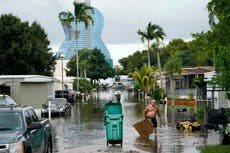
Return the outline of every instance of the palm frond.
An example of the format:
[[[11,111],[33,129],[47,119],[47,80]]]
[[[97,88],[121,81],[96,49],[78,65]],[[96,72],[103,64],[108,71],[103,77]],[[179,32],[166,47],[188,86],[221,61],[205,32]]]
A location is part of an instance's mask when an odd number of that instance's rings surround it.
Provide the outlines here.
[[[74,17],[72,13],[68,11],[66,12],[62,11],[64,12],[60,12],[58,18],[59,16],[59,20],[68,27],[70,27],[71,22],[74,21]]]
[[[74,4],[74,14],[76,19],[75,20],[76,24],[78,22],[84,22],[86,28],[88,28],[89,23],[90,21],[93,25],[94,24],[94,20],[92,16],[93,13],[94,15],[94,11],[93,7],[89,6],[85,3],[79,3],[75,1],[73,4]]]

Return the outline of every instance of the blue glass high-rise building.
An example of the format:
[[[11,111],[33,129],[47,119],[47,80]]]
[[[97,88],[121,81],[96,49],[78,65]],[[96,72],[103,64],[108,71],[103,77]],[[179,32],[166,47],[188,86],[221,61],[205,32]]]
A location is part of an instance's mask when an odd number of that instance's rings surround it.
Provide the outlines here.
[[[65,38],[57,52],[57,55],[63,54],[65,60],[68,60],[75,55],[76,55],[76,51],[77,51],[84,48],[92,49],[97,48],[101,50],[101,51],[104,55],[106,60],[110,65],[111,66],[113,66],[113,61],[107,48],[103,41],[102,42],[101,34],[104,22],[104,20],[103,16],[99,10],[95,8],[93,8],[94,10],[94,14],[92,14],[93,20],[94,18],[94,22],[93,26],[90,22],[90,24],[86,30],[84,23],[79,21],[77,29],[80,33],[80,34],[76,41],[76,39],[73,34],[76,30],[76,25],[74,21],[70,23],[69,27],[62,23],[62,26],[65,34]],[[90,2],[88,2],[88,5],[90,5]]]

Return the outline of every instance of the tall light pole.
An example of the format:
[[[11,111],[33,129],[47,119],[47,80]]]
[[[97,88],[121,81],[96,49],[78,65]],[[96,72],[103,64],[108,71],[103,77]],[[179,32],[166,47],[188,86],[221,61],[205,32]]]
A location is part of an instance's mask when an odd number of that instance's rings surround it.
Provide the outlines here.
[[[76,51],[76,59],[77,73],[77,92],[79,92],[79,62],[78,55],[78,51]]]
[[[63,76],[64,78],[63,74],[63,70],[64,72],[63,67],[63,63],[64,55],[62,53],[60,56],[61,60],[61,64],[62,68],[61,67],[62,75],[62,99],[64,96],[64,81]]]

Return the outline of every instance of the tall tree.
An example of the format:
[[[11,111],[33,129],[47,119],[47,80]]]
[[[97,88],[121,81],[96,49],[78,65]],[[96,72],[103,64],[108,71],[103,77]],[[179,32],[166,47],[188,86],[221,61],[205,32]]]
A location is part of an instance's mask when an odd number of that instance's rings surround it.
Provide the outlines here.
[[[80,31],[78,31],[78,23],[80,22],[84,23],[86,30],[91,22],[93,25],[94,21],[92,15],[94,12],[93,7],[89,6],[85,3],[78,2],[74,1],[73,3],[74,7],[74,18],[71,13],[67,12],[61,12],[61,14],[59,14],[59,16],[64,14],[65,16],[66,14],[66,18],[64,18],[63,22],[69,26],[69,24],[73,21],[75,21],[75,25],[76,29],[74,32],[74,35],[76,39],[76,42],[80,34]],[[79,90],[79,77],[78,60],[78,52],[76,49],[76,56],[77,74],[77,79],[78,85],[77,90]]]
[[[218,19],[219,22],[221,22],[227,19],[228,17],[229,19],[230,9],[230,1],[228,0],[211,0],[208,4],[207,6],[209,15],[209,23],[211,27],[213,27],[217,24],[216,23],[215,19]]]
[[[194,57],[190,57],[193,62],[197,64],[195,65],[200,65],[213,66],[214,64],[214,57],[215,53],[214,49],[216,45],[215,39],[212,37],[213,33],[209,31],[205,33],[204,32],[193,34],[192,33],[193,40],[190,42],[189,43],[190,48],[193,52]],[[185,64],[184,66],[186,66]]]
[[[71,22],[75,21],[74,20],[74,17],[72,13],[68,11],[66,12],[62,11],[64,12],[60,12],[58,18],[59,16],[59,19],[65,26],[70,27]]]
[[[92,16],[92,15],[94,12],[93,7],[89,6],[85,3],[80,3],[75,1],[73,4],[74,6],[74,14],[75,18],[74,19],[76,27],[75,35],[76,39],[78,38],[80,33],[77,28],[79,22],[83,22],[85,26],[86,30],[87,29],[90,23],[94,24],[94,20]]]
[[[92,50],[91,50],[84,48],[85,49],[78,50],[79,66],[79,76],[81,77],[85,77],[85,74],[84,73],[89,71],[90,64],[89,63],[89,59],[90,59],[92,55],[93,57],[92,52]],[[75,76],[77,75],[76,60],[76,56],[73,56],[67,64],[66,75],[69,76]],[[86,76],[87,78],[87,75]]]
[[[74,20],[74,17],[72,13],[68,11],[64,12],[60,12],[58,17],[60,22],[61,22],[62,26],[63,24],[65,28],[64,29],[65,33],[67,33],[66,38],[67,40],[71,40],[73,35],[73,27],[72,29],[71,24]],[[59,56],[60,56],[61,55],[56,55]],[[57,57],[59,58],[61,57]]]
[[[223,46],[219,48],[219,52],[216,57],[216,64],[217,82],[219,86],[223,89],[227,91],[226,94],[227,98],[230,99],[230,82],[230,69],[229,64],[230,66],[230,59],[229,61],[230,55],[230,46]]]
[[[152,44],[151,45],[150,50],[154,50],[157,54],[157,60],[158,68],[160,79],[160,86],[162,89],[163,85],[162,76],[161,71],[162,73],[161,67],[160,52],[160,50],[156,42]]]
[[[33,22],[30,26],[28,22],[23,22],[18,18],[10,14],[0,15],[0,62],[1,60],[0,69],[0,73],[7,75],[17,75],[21,74],[25,75],[34,74],[52,76],[55,68],[56,61],[56,56],[50,50],[49,45],[50,43],[44,30],[37,22]]]
[[[79,59],[80,71],[81,73],[79,74],[83,74],[82,72],[85,70],[87,74],[87,78],[89,78],[93,80],[106,79],[114,76],[114,71],[108,63],[106,62],[104,54],[98,49],[96,48],[92,50],[85,49],[81,50],[79,50]],[[67,64],[67,68],[66,73],[68,76],[76,76],[77,71],[76,70],[76,66],[75,62],[76,60],[76,56],[73,56]]]
[[[160,45],[160,40],[163,40],[166,35],[161,26],[154,24],[153,25],[150,21],[147,26],[146,31],[142,31],[139,29],[138,28],[137,34],[141,36],[141,39],[144,44],[144,42],[145,38],[147,40],[148,56],[148,64],[149,68],[151,66],[150,61],[150,42],[153,40],[157,41],[156,42],[156,47],[154,48],[158,48]],[[157,54],[159,75],[160,76],[161,88],[162,86],[162,78],[161,71],[160,58],[159,51],[158,49],[156,50]]]
[[[143,64],[148,62],[147,61],[146,55],[147,51],[141,51],[143,52],[137,51],[133,53],[134,54],[127,56],[129,57],[121,58],[119,61],[119,62],[123,68],[124,75],[126,75],[130,72],[134,71],[135,67],[136,68],[140,69],[143,65]]]
[[[230,42],[230,25],[229,27],[230,21],[230,1],[228,0],[211,0],[208,4],[207,6],[209,14],[209,18],[211,23],[210,25],[212,29],[212,33],[210,42],[212,45],[214,41],[215,46],[213,46],[214,50],[217,51],[220,45],[223,46],[228,46]],[[219,20],[217,21],[219,22],[215,22],[215,19]],[[213,25],[212,23],[213,21]]]
[[[174,105],[174,93],[175,89],[174,82],[174,75],[176,74],[180,75],[182,71],[182,63],[180,57],[179,59],[177,54],[173,54],[167,61],[164,66],[164,70],[169,74],[170,78],[170,82],[171,98],[171,104]]]
[[[160,39],[163,40],[166,35],[163,30],[161,26],[154,24],[153,24],[150,22],[149,22],[146,28],[146,31],[142,31],[139,29],[138,28],[137,34],[141,36],[141,40],[144,44],[145,38],[147,41],[148,57],[148,64],[149,68],[151,66],[150,61],[150,47],[151,41],[156,40],[157,46],[161,45],[160,44]]]
[[[100,51],[101,50],[96,48],[92,50],[92,54],[91,58],[89,58],[90,67],[87,74],[90,79],[95,81],[99,81],[99,79],[106,79],[110,77],[113,77],[114,75],[114,71],[108,63],[106,62],[104,54]]]
[[[215,54],[214,58],[215,60],[214,62],[216,70],[217,76],[216,75],[217,80],[217,84],[225,90],[229,91],[230,89],[230,84],[229,80],[230,76],[229,69],[230,46],[230,17],[230,1],[228,0],[211,0],[208,4],[207,6],[209,15],[210,23],[211,28],[212,26],[212,32],[210,37],[211,37],[213,41],[209,43],[214,44],[216,46],[212,46]],[[227,98],[230,99],[230,95],[229,92],[226,92]],[[215,22],[215,19],[219,20],[217,21],[219,22]]]
[[[74,1],[73,3],[74,7],[74,16],[71,12],[67,11],[64,11],[59,13],[59,19],[63,24],[69,28],[70,26],[71,28],[71,24],[74,20],[76,26],[76,30],[74,31],[74,35],[76,39],[78,39],[80,32],[77,28],[78,28],[78,23],[82,22],[83,23],[84,23],[86,29],[87,29],[90,23],[94,24],[94,20],[92,16],[92,15],[94,12],[94,11],[93,7],[89,6],[85,3],[79,2]]]
[[[79,22],[83,22],[85,24],[85,28],[87,29],[90,22],[90,20],[92,24],[94,23],[93,16],[92,18],[92,13],[94,13],[93,9],[90,5],[89,7],[86,3],[79,3],[75,1],[74,4],[73,2],[74,8],[75,21],[76,29],[75,34],[76,42],[78,38],[80,33],[77,28]],[[78,52],[76,55],[77,72],[77,79],[78,85],[77,90],[79,90],[79,78],[78,61]]]

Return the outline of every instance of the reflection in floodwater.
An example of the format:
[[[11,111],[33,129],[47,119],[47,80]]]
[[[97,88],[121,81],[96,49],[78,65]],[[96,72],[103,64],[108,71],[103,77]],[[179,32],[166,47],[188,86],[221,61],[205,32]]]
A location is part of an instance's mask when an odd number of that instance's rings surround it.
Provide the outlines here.
[[[177,130],[175,124],[181,116],[174,110],[165,107],[165,105],[159,105],[163,124],[158,126],[158,132],[157,137],[153,134],[146,138],[140,137],[133,127],[132,125],[137,122],[142,120],[143,118],[142,112],[146,104],[135,99],[132,94],[122,91],[121,100],[124,117],[123,122],[123,147],[117,146],[114,147],[106,146],[106,136],[104,122],[104,104],[113,99],[113,91],[104,91],[99,93],[93,101],[83,102],[74,104],[71,108],[71,115],[65,118],[52,118],[51,122],[53,127],[54,152],[63,152],[70,149],[74,149],[74,152],[80,152],[84,153],[93,152],[113,152],[115,153],[120,152],[153,153],[170,153],[174,152],[179,153],[196,153],[200,152],[196,148],[201,145],[210,144],[219,144],[218,133],[213,131],[205,131],[207,132],[200,131],[191,133],[183,131]],[[166,109],[168,113],[164,113]]]
[[[141,150],[155,153],[161,152],[161,146],[160,143],[158,148],[158,141],[157,136],[152,137],[154,138],[149,138],[138,136],[140,137],[137,137],[136,141],[135,146]]]
[[[54,128],[55,138],[56,142],[55,140],[54,148],[58,151],[73,148],[82,146],[90,144],[92,140],[96,140],[104,137],[103,112],[103,106],[97,105],[96,106],[93,102],[89,102],[87,103],[80,103],[74,104],[71,108],[71,116],[70,116],[66,118],[58,118],[52,119],[52,121],[51,122]]]

